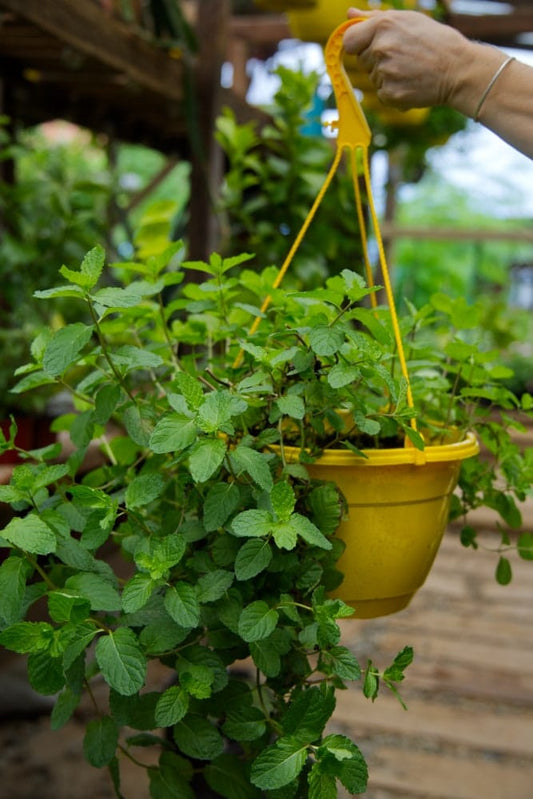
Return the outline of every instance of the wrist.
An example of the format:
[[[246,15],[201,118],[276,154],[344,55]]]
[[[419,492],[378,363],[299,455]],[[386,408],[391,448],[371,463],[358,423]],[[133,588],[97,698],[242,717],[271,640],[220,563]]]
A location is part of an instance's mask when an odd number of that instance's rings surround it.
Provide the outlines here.
[[[473,118],[480,110],[479,106],[485,92],[501,66],[507,59],[504,53],[493,46],[464,39],[461,46],[453,58],[453,71],[449,94],[445,103],[467,116]]]

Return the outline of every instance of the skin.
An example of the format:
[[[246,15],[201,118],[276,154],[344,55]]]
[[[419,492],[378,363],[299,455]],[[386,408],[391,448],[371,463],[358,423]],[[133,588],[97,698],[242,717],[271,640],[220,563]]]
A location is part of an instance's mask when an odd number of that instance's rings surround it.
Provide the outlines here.
[[[347,53],[357,55],[362,66],[369,74],[380,100],[385,104],[404,110],[415,107],[446,105],[473,118],[480,99],[495,73],[508,56],[498,49],[466,38],[452,27],[439,23],[422,13],[410,11],[364,11],[351,7],[347,13],[349,18],[362,18],[362,22],[347,29],[344,38],[344,47]],[[519,61],[514,61],[507,66],[491,89],[481,109],[478,121],[530,158],[533,158],[533,68]]]

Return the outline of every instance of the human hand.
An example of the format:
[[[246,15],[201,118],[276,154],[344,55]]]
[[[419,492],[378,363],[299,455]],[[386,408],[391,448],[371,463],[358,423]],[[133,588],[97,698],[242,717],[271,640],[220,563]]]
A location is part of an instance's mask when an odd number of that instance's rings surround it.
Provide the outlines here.
[[[402,109],[447,104],[456,90],[461,77],[461,64],[469,57],[468,52],[471,43],[453,28],[439,23],[422,13],[410,11],[363,11],[352,7],[348,12],[349,18],[363,18],[361,24],[351,26],[344,35],[344,47],[347,53],[357,55],[362,66],[368,73],[376,89],[378,98],[385,104]]]

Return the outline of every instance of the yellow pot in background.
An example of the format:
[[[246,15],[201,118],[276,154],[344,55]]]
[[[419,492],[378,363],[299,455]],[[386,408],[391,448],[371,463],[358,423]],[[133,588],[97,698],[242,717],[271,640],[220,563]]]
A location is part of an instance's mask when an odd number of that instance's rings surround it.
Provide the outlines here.
[[[462,441],[438,446],[426,446],[422,452],[411,447],[365,451],[366,458],[360,457],[348,450],[326,450],[318,461],[306,467],[313,479],[335,482],[349,505],[347,517],[340,525],[336,535],[347,545],[336,566],[344,575],[343,582],[333,594],[354,608],[356,618],[374,618],[403,610],[427,578],[446,528],[452,494],[457,484],[462,461],[480,452],[476,437],[469,433]],[[285,457],[291,461],[298,461],[299,449],[284,447]]]

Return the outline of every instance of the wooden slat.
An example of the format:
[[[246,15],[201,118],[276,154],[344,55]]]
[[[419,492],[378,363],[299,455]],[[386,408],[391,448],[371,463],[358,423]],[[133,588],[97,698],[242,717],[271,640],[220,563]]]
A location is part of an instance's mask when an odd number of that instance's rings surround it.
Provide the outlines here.
[[[115,70],[125,73],[132,80],[160,95],[177,100],[182,98],[182,67],[179,63],[139,37],[128,25],[105,15],[92,3],[87,0],[0,0],[0,7],[14,12],[80,52],[97,59]]]

